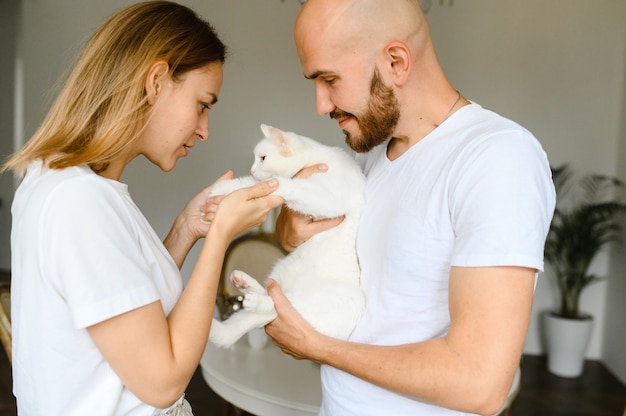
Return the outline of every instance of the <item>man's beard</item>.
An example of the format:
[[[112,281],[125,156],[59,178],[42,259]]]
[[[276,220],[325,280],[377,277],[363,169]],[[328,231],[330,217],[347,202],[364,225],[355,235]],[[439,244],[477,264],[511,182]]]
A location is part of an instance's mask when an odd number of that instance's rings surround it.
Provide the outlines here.
[[[333,119],[340,118],[353,118],[357,123],[360,133],[352,134],[345,130],[346,142],[350,148],[356,152],[361,153],[367,152],[378,145],[384,142],[387,138],[391,136],[398,122],[400,115],[399,105],[392,88],[384,85],[379,72],[375,70],[370,83],[370,97],[367,110],[363,115],[358,117],[354,115],[338,109],[331,112],[329,116]]]

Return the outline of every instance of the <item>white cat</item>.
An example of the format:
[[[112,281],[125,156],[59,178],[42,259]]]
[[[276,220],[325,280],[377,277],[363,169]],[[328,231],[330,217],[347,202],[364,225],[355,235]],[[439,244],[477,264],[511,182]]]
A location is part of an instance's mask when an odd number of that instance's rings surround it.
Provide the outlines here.
[[[272,177],[279,178],[279,187],[275,193],[283,197],[288,207],[295,211],[318,219],[346,216],[340,225],[313,237],[282,259],[278,260],[268,276],[276,280],[297,311],[318,331],[332,337],[347,340],[364,308],[365,299],[359,285],[360,270],[356,253],[356,237],[359,219],[364,201],[365,178],[356,161],[340,148],[326,146],[312,139],[264,125],[260,125],[265,137],[254,149],[255,161],[251,169],[252,176],[219,182],[213,187],[212,194],[224,195],[238,189]],[[233,314],[224,322],[213,320],[209,340],[219,346],[227,348],[252,329],[263,327],[277,316],[271,299],[263,286],[259,282],[242,271],[235,270],[230,276],[231,282],[244,294],[243,309]],[[304,167],[324,162],[329,167],[327,172],[314,174],[306,178],[293,178],[295,174]]]

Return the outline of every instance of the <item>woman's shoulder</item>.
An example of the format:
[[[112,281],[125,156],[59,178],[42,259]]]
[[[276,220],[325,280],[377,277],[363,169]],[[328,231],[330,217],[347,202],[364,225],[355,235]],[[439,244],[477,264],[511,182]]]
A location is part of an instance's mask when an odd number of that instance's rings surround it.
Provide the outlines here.
[[[61,169],[51,169],[39,162],[34,162],[29,167],[25,176],[16,193],[16,203],[23,203],[32,206],[45,207],[57,206],[66,207],[71,210],[84,209],[97,209],[104,204],[108,205],[123,201],[127,192],[127,186],[119,182],[106,179],[96,174],[88,166],[78,166]]]

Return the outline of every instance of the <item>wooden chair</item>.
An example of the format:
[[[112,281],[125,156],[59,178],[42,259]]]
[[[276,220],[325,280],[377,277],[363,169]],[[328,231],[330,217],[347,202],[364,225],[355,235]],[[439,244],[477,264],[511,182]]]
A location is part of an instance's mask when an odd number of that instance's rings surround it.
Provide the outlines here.
[[[10,309],[11,311],[10,288],[10,283],[0,283],[0,339],[10,362],[12,362],[12,341],[11,318]]]

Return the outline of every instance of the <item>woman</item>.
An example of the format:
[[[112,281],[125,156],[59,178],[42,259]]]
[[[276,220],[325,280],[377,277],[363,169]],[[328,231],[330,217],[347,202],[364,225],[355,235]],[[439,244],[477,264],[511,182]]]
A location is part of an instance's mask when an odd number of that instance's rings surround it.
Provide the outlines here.
[[[12,238],[13,362],[14,388],[20,415],[191,415],[183,395],[203,353],[209,333],[220,269],[226,248],[234,236],[261,223],[270,209],[284,202],[278,197],[269,195],[278,185],[271,180],[222,198],[208,198],[208,188],[193,198],[179,215],[167,237],[161,242],[131,199],[126,186],[118,181],[129,162],[141,154],[164,171],[170,171],[197,141],[208,140],[208,111],[217,101],[222,81],[222,68],[226,50],[211,26],[186,7],[167,2],[145,2],[127,7],[110,18],[90,40],[43,124],[25,147],[3,166],[25,176],[14,198]],[[198,259],[184,291],[179,269],[192,246],[200,237],[206,237]]]

